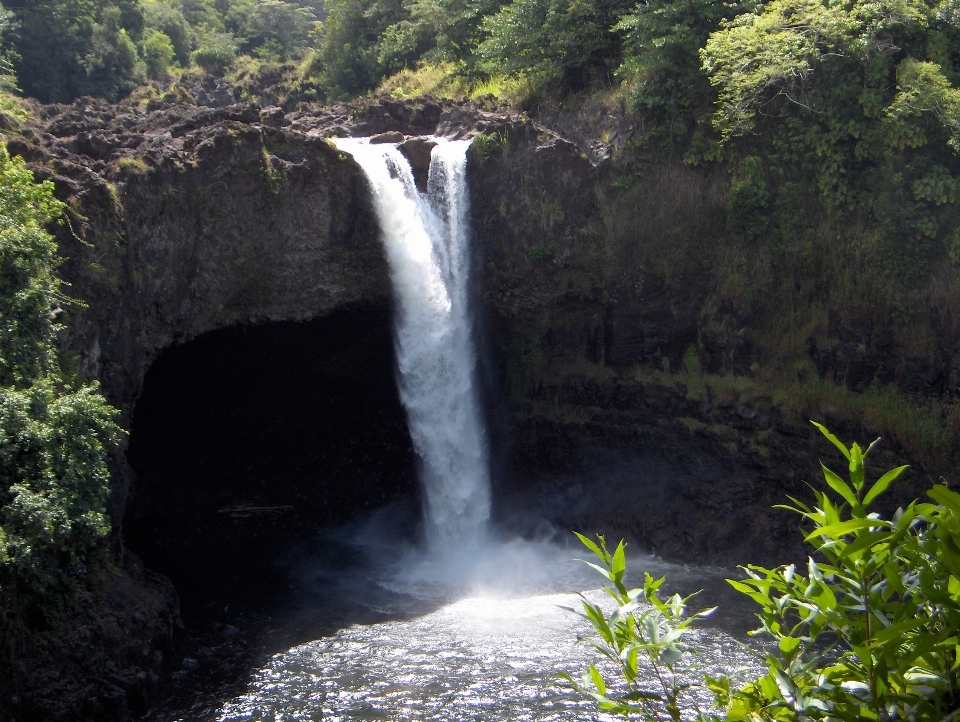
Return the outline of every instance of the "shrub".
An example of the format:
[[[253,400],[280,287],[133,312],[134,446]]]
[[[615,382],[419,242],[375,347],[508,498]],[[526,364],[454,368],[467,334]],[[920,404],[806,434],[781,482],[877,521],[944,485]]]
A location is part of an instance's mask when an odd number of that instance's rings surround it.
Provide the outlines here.
[[[195,63],[207,72],[217,75],[221,75],[233,64],[238,49],[232,35],[228,33],[212,33],[203,38],[198,48],[193,54],[193,59]]]
[[[142,55],[145,63],[148,76],[152,79],[165,79],[176,57],[175,47],[171,40],[165,33],[155,30],[147,30],[144,35]]]
[[[55,346],[61,304],[67,303],[56,275],[56,245],[43,226],[59,217],[64,205],[55,199],[51,182],[36,184],[21,158],[12,158],[0,144],[0,505],[0,625],[20,619],[31,602],[48,618],[68,599],[76,578],[71,572],[81,566],[110,529],[104,509],[109,486],[108,454],[120,449],[123,431],[113,422],[118,412],[105,401],[95,384],[87,384],[63,371]]]
[[[815,508],[793,499],[790,508],[813,526],[805,537],[814,549],[804,576],[792,565],[776,568],[746,567],[747,579],[729,582],[760,605],[758,633],[772,638],[778,650],[767,657],[768,674],[732,692],[728,679],[707,679],[729,719],[894,720],[941,720],[960,706],[958,652],[960,621],[960,495],[939,485],[927,493],[939,504],[912,503],[886,520],[869,507],[908,467],[892,469],[867,488],[863,464],[874,444],[864,451],[856,444],[848,448],[822,426],[815,424],[849,461],[849,482],[823,465],[824,480],[843,501],[834,504],[826,492],[817,491]]]
[[[481,160],[486,160],[493,156],[496,152],[500,152],[507,146],[507,140],[505,135],[501,133],[490,133],[486,134],[480,134],[475,137],[471,145],[472,152]]]
[[[616,607],[609,615],[581,595],[582,612],[577,612],[591,623],[598,636],[586,640],[614,665],[627,685],[624,693],[610,691],[600,671],[593,664],[578,681],[565,672],[560,675],[566,686],[593,698],[603,710],[628,718],[635,715],[645,720],[682,720],[681,694],[688,688],[675,672],[675,666],[688,649],[681,643],[683,635],[695,620],[709,615],[713,609],[704,609],[692,616],[684,616],[689,599],[674,595],[666,601],[660,600],[659,591],[666,578],[655,579],[647,572],[643,588],[627,589],[623,580],[626,569],[625,544],[622,540],[612,555],[608,552],[604,536],[598,535],[598,544],[577,533],[579,540],[599,558],[601,565],[590,564],[613,583],[604,590],[616,601]],[[652,680],[645,680],[641,654],[653,673]],[[650,605],[642,611],[643,601]]]
[[[816,491],[814,508],[792,498],[791,509],[812,525],[805,539],[814,548],[804,575],[793,564],[772,569],[745,566],[746,578],[728,583],[758,603],[761,627],[751,634],[771,637],[766,674],[736,689],[728,677],[704,678],[726,720],[955,720],[960,703],[960,494],[938,485],[927,493],[937,504],[913,502],[886,520],[869,508],[908,467],[893,468],[868,487],[863,463],[877,442],[863,451],[856,443],[848,448],[823,427],[815,424],[848,461],[849,481],[823,466],[825,484],[842,499],[838,504],[824,491]],[[567,677],[567,683],[598,701],[602,708],[625,717],[638,713],[642,719],[680,719],[677,688],[670,665],[685,651],[678,643],[692,618],[683,618],[685,601],[676,597],[665,605],[654,595],[660,583],[647,578],[644,590],[627,591],[622,581],[625,568],[622,541],[614,555],[580,536],[604,564],[596,567],[615,584],[608,590],[619,606],[610,616],[584,600],[584,614],[600,636],[590,642],[616,664],[630,691],[616,699],[606,694],[608,685],[594,666],[578,683]],[[666,665],[669,675],[659,675],[664,691],[655,695],[639,690],[636,678],[637,653],[646,653],[654,664]],[[645,596],[654,609],[642,612],[638,601]],[[720,717],[699,715],[702,721]]]

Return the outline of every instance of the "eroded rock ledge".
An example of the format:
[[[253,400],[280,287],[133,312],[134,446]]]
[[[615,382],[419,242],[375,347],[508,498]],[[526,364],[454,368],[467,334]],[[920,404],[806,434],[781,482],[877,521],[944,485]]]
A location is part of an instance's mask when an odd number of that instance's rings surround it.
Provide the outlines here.
[[[336,308],[390,296],[387,272],[362,174],[350,159],[325,140],[336,135],[366,136],[393,131],[409,136],[471,137],[482,132],[500,131],[514,140],[556,139],[521,115],[489,111],[464,103],[426,101],[406,103],[384,99],[287,114],[278,108],[238,105],[221,108],[171,106],[154,112],[85,98],[70,106],[46,106],[37,110],[41,121],[20,128],[10,121],[5,135],[11,153],[25,157],[39,179],[53,179],[59,196],[70,203],[69,223],[57,232],[65,263],[61,273],[72,286],[71,294],[89,304],[87,309],[69,309],[71,336],[64,343],[79,355],[89,376],[102,379],[107,395],[128,414],[146,368],[159,350],[209,330],[239,322],[306,319],[321,316]]]

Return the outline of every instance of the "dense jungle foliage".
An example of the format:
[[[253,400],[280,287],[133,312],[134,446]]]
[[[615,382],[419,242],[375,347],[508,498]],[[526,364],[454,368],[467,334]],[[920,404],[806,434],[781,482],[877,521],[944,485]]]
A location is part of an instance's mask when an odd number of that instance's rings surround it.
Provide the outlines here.
[[[69,303],[56,276],[56,244],[44,227],[61,215],[62,204],[53,197],[51,182],[37,184],[21,158],[12,158],[0,144],[0,632],[10,625],[44,626],[55,621],[76,598],[76,591],[88,575],[88,562],[110,529],[105,509],[110,477],[109,452],[119,450],[124,434],[114,422],[117,411],[106,403],[96,384],[82,383],[58,355],[56,338],[62,306]]]

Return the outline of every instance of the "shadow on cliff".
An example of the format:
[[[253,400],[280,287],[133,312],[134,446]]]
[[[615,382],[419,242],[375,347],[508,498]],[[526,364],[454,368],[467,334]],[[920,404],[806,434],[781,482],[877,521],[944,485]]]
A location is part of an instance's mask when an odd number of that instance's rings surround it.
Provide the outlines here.
[[[179,650],[165,664],[173,696],[160,707],[199,718],[242,689],[256,658],[334,632],[345,625],[371,623],[420,611],[407,605],[373,606],[357,572],[372,562],[365,551],[352,543],[358,519],[366,519],[366,534],[377,532],[396,544],[415,544],[419,512],[413,450],[396,387],[388,304],[372,304],[348,309],[307,323],[285,322],[215,331],[161,353],[149,370],[134,414],[128,458],[136,474],[135,492],[123,523],[126,543],[151,568],[171,578],[180,596],[186,631]]]

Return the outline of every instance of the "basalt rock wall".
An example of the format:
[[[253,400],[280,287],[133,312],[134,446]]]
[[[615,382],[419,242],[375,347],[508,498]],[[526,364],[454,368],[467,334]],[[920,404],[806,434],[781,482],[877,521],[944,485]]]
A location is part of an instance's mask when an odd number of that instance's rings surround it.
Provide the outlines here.
[[[811,476],[822,445],[772,398],[675,376],[693,347],[703,371],[748,380],[766,359],[750,328],[750,315],[718,300],[707,258],[683,258],[684,275],[668,274],[657,263],[697,246],[722,240],[728,181],[724,173],[668,164],[646,167],[626,207],[616,166],[594,145],[574,144],[517,113],[461,102],[383,98],[287,113],[278,108],[168,106],[152,110],[88,101],[37,110],[42,122],[7,130],[9,148],[29,160],[39,178],[52,178],[70,207],[69,224],[57,229],[71,294],[88,305],[65,309],[70,330],[62,341],[129,419],[147,368],[161,350],[216,328],[263,321],[312,319],[358,304],[387,302],[391,293],[368,189],[359,168],[328,141],[331,136],[374,135],[386,143],[429,134],[465,139],[484,134],[471,151],[469,168],[476,239],[477,300],[484,333],[501,499],[538,490],[547,516],[559,524],[622,530],[668,556],[723,561],[751,555],[770,560],[783,549],[778,518],[768,507],[796,489],[790,479]],[[936,394],[953,381],[949,342],[937,363],[873,353],[855,339],[857,329],[836,329],[834,345],[812,338],[810,356],[819,372],[855,389],[889,371],[908,392]],[[625,473],[634,481],[617,484],[633,499],[609,514],[596,491]],[[880,430],[858,420],[828,415],[822,419],[847,436],[866,439]],[[121,458],[111,507],[116,522],[123,513],[132,477]],[[424,147],[408,141],[405,150],[422,176]],[[888,444],[889,461],[905,457],[896,444]],[[646,500],[666,494],[653,512]],[[919,477],[910,494],[930,480]]]
[[[771,359],[751,313],[722,300],[709,254],[696,251],[723,245],[728,178],[718,170],[691,169],[677,164],[651,165],[629,179],[590,146],[580,147],[552,135],[525,142],[504,135],[499,143],[475,144],[471,150],[470,182],[476,238],[477,291],[494,394],[489,411],[498,461],[498,515],[522,529],[534,508],[564,536],[572,529],[621,536],[670,559],[708,563],[777,563],[806,557],[796,517],[772,508],[790,496],[812,500],[806,481],[818,483],[820,458],[843,470],[838,453],[806,420],[820,420],[846,440],[866,444],[885,432],[865,419],[813,406],[797,414],[753,380]],[[949,335],[936,359],[912,358],[887,347],[876,350],[855,341],[856,328],[837,327],[830,347],[811,337],[809,382],[825,380],[856,393],[872,381],[899,383],[900,393],[939,399],[954,361]],[[893,437],[871,456],[871,474],[908,462],[915,469],[886,499],[887,511],[922,495],[944,470],[923,464]]]
[[[40,122],[7,130],[9,148],[28,159],[39,177],[53,179],[72,211],[58,233],[71,294],[88,305],[65,309],[70,330],[62,341],[129,419],[147,368],[161,350],[218,327],[272,320],[307,320],[358,304],[387,302],[391,294],[367,185],[358,166],[329,142],[330,136],[377,135],[380,141],[398,143],[412,136],[485,137],[471,149],[469,170],[476,238],[477,297],[490,363],[487,375],[502,497],[538,486],[549,501],[559,474],[575,488],[600,458],[611,468],[594,474],[619,478],[619,468],[661,468],[663,473],[635,473],[634,501],[609,518],[609,529],[628,528],[649,546],[678,558],[738,559],[749,550],[771,558],[782,548],[768,507],[794,488],[784,479],[813,475],[819,443],[774,398],[740,390],[768,359],[748,312],[723,301],[709,267],[710,258],[690,251],[722,243],[729,178],[722,172],[660,163],[627,178],[596,144],[572,143],[519,114],[462,102],[423,100],[406,103],[386,97],[288,113],[278,108],[170,106],[149,110],[85,100],[68,107],[38,108]],[[872,380],[896,382],[904,392],[928,397],[948,392],[960,365],[948,337],[938,359],[912,359],[869,341],[870,329],[837,327],[827,339],[811,337],[809,355],[816,372],[856,391]],[[690,526],[667,520],[671,513],[710,515],[721,497],[748,478],[747,490],[720,522]],[[562,524],[593,525],[596,482],[552,520]],[[881,430],[864,420],[828,414],[822,419],[849,437],[866,439]],[[132,478],[120,459],[111,512],[119,522]],[[672,488],[662,513],[651,514],[643,499]],[[423,175],[424,145],[406,142],[416,172]],[[674,483],[673,478],[714,479],[699,492]],[[706,374],[726,374],[731,388],[706,381]],[[696,373],[678,376],[690,363],[690,348],[695,350]],[[905,453],[894,443],[887,446],[891,461]],[[690,467],[670,459],[697,458]]]

